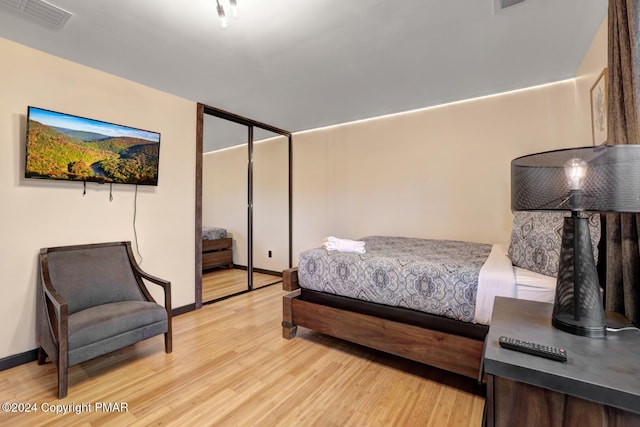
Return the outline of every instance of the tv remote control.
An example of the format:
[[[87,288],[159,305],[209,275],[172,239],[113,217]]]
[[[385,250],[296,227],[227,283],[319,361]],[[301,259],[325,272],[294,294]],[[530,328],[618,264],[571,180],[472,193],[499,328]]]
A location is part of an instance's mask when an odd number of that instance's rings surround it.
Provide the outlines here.
[[[499,343],[501,347],[553,360],[562,362],[566,362],[567,358],[566,350],[557,347],[549,346],[531,342],[516,339],[511,337],[501,336],[499,339]]]

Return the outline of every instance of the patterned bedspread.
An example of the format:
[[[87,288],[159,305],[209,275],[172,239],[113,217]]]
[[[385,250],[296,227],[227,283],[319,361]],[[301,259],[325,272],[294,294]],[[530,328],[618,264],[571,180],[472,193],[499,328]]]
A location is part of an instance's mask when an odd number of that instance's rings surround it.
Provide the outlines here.
[[[226,229],[217,227],[203,227],[202,232],[202,239],[207,240],[213,240],[217,239],[226,238],[227,237],[227,233]]]
[[[360,239],[366,242],[366,254],[329,252],[322,248],[307,250],[300,254],[298,273],[299,283],[302,288],[331,293],[366,301],[418,310],[471,323],[474,317],[479,271],[491,252],[492,245],[469,242],[396,237],[373,236]]]

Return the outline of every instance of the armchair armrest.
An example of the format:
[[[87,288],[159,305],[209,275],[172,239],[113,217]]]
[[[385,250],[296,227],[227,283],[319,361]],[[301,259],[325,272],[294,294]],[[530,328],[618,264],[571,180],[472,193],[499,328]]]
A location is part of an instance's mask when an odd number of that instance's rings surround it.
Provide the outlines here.
[[[134,265],[134,269],[139,276],[149,281],[159,285],[165,289],[170,286],[170,282],[166,280],[152,275],[142,270],[138,265]]]
[[[134,269],[139,276],[140,277],[149,281],[162,287],[165,295],[164,302],[169,315],[171,316],[171,285],[170,281],[165,280],[147,273],[142,270],[138,265],[133,265]],[[147,298],[153,299],[144,286],[143,288],[143,292]]]
[[[171,286],[170,281],[165,280],[145,272],[137,265],[134,258],[132,258],[130,253],[131,264],[137,276],[141,291],[149,301],[155,301],[149,293],[145,285],[141,279],[147,280],[162,287],[164,291],[164,307],[167,313],[167,332],[165,335],[165,347],[166,353],[172,353],[172,321]]]
[[[171,285],[170,281],[165,280],[149,274],[144,272],[140,270],[140,276],[145,279],[149,281],[162,287],[164,291],[165,297],[165,307],[171,315]]]
[[[68,345],[68,304],[65,300],[52,286],[48,273],[43,272],[41,267],[40,278],[40,287],[42,294],[42,300],[43,320],[46,321],[52,337],[54,341],[53,344],[63,351],[66,356]],[[41,261],[46,263],[46,259]],[[48,347],[47,350],[52,351]]]
[[[164,291],[164,303],[170,320],[172,316],[171,299],[171,285],[169,281],[160,278],[152,275],[142,270],[136,261],[132,250],[130,242],[124,242],[131,266],[137,276],[137,280],[140,288],[146,298],[150,301],[155,301],[146,288],[145,284],[143,283],[141,279],[145,279],[162,287]]]

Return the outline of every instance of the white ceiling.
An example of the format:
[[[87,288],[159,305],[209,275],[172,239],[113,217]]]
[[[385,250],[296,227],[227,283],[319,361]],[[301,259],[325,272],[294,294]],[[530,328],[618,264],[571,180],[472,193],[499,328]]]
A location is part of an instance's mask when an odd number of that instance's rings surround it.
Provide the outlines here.
[[[215,0],[47,0],[74,14],[62,30],[52,29],[5,7],[0,7],[0,36],[53,54],[194,101],[201,102],[293,132],[431,106],[571,78],[576,71],[606,14],[607,0],[530,0],[495,13],[493,0],[237,0],[241,16],[224,29],[218,24]]]

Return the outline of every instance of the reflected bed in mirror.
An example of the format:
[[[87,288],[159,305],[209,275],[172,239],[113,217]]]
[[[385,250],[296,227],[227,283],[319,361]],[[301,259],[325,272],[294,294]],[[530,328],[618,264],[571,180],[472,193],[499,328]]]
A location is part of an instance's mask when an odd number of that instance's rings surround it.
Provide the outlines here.
[[[203,271],[211,268],[220,267],[233,268],[233,259],[232,238],[228,236],[227,229],[218,227],[203,227],[202,240],[202,261]]]

